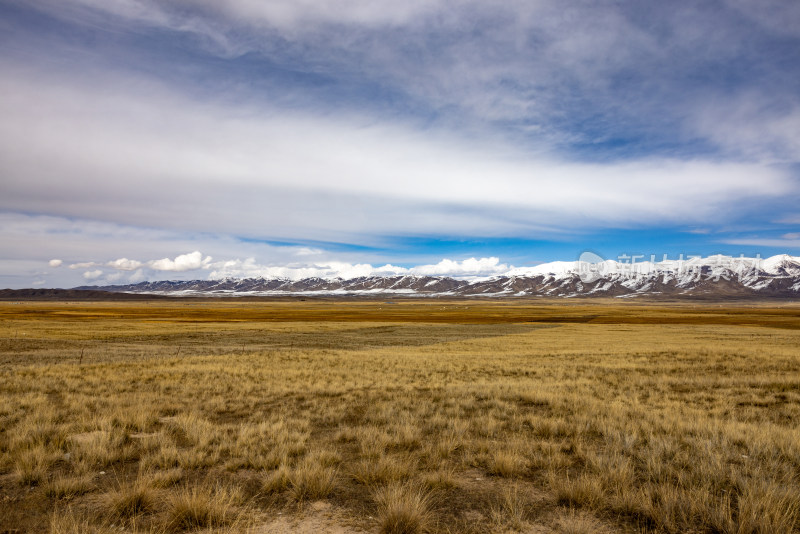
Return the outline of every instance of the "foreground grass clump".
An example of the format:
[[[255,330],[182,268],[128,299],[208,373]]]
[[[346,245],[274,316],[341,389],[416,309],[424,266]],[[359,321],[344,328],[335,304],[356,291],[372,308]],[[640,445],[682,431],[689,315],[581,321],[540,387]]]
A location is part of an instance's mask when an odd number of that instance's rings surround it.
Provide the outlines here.
[[[501,450],[497,450],[493,455],[489,462],[488,469],[490,473],[499,476],[508,478],[520,476],[526,472],[526,459],[522,455],[513,451]]]
[[[491,507],[491,516],[495,524],[500,527],[504,526],[516,531],[523,530],[530,505],[529,500],[522,493],[518,485],[513,484],[504,487],[497,498],[497,502]]]
[[[79,475],[77,476],[59,476],[49,481],[45,487],[45,492],[48,497],[55,499],[70,499],[90,492],[96,487],[91,477],[86,475]]]
[[[63,509],[56,509],[49,519],[49,534],[75,534],[79,533],[92,534],[109,534],[115,530],[106,525],[97,523],[92,521],[85,514],[81,515],[72,508],[67,508]]]
[[[106,503],[108,514],[113,517],[121,519],[135,517],[142,514],[153,511],[157,497],[155,490],[144,480],[140,478],[130,485],[124,485],[106,495]]]
[[[268,495],[278,494],[286,490],[291,486],[292,480],[292,471],[287,465],[281,465],[278,468],[264,476],[262,484],[262,491]]]
[[[239,507],[241,503],[241,496],[238,490],[217,486],[202,485],[181,488],[176,492],[170,495],[167,501],[166,516],[166,528],[171,531],[183,531],[228,526],[242,520],[242,516]]]
[[[378,301],[89,303],[0,304],[0,493],[0,532],[228,532],[301,530],[310,524],[317,530],[453,533],[533,532],[792,533],[800,532],[800,352],[800,306],[721,307],[717,304],[675,305],[522,301],[399,301],[389,304]]]
[[[557,532],[561,534],[606,534],[608,531],[597,519],[585,513],[579,513],[572,509],[567,512],[559,516],[556,522]]]
[[[313,500],[326,498],[332,494],[336,487],[337,473],[335,469],[324,465],[310,461],[305,461],[291,473],[288,480],[292,498],[297,501]]]
[[[407,484],[394,484],[383,487],[376,491],[374,498],[378,509],[378,515],[381,532],[385,534],[414,534],[427,532],[432,523],[431,502],[431,495],[423,489],[414,485],[406,483]]]

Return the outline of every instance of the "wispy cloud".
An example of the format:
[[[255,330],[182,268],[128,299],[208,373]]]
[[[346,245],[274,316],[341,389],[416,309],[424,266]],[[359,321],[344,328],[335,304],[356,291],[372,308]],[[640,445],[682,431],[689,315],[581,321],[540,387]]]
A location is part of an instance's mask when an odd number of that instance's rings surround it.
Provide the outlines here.
[[[737,245],[759,247],[769,247],[780,250],[783,250],[795,248],[800,248],[800,238],[790,235],[779,238],[743,237],[745,238],[726,239],[722,242],[733,245]]]
[[[796,162],[800,151],[800,105],[795,98],[767,99],[758,91],[747,94],[741,94],[731,98],[720,98],[714,104],[706,103],[694,116],[692,124],[697,132],[716,144],[726,152],[735,156],[763,162],[786,163]]]
[[[656,156],[612,163],[580,163],[488,143],[480,143],[441,131],[421,132],[401,124],[372,124],[357,117],[326,117],[187,102],[155,84],[147,88],[147,97],[127,91],[124,80],[100,89],[38,73],[32,78],[20,75],[0,83],[7,97],[0,104],[4,118],[0,131],[5,156],[5,194],[0,201],[0,209],[36,212],[166,228],[300,239],[351,240],[383,234],[443,232],[453,235],[540,234],[588,225],[618,226],[683,222],[696,224],[737,214],[734,208],[755,198],[780,198],[797,193],[798,186],[784,170],[760,164],[696,159],[682,160]]]
[[[252,68],[263,62],[266,69],[248,72],[248,82],[263,89],[290,84],[292,99],[307,91],[315,102],[301,100],[302,105],[364,107],[374,103],[386,110],[385,96],[400,102],[402,114],[417,111],[476,126],[472,121],[499,126],[506,132],[556,143],[563,147],[600,145],[607,151],[622,137],[632,150],[651,150],[665,144],[691,153],[700,140],[744,151],[747,156],[781,158],[792,141],[793,122],[774,106],[797,108],[796,58],[792,54],[800,13],[792,2],[770,2],[755,9],[748,2],[732,1],[712,5],[681,1],[644,7],[627,1],[566,4],[553,0],[534,2],[512,1],[504,3],[427,1],[390,4],[353,0],[316,3],[301,1],[254,2],[247,0],[193,2],[191,6],[155,1],[38,0],[32,3],[51,15],[119,31],[133,27],[191,35],[197,48],[232,60],[250,54]],[[218,72],[201,63],[202,83],[212,83]],[[303,79],[316,80],[325,86],[325,93],[317,94]],[[767,139],[752,135],[764,129],[746,121],[752,117],[767,127]],[[236,76],[236,67],[228,67],[224,74]],[[269,90],[270,98],[286,92]],[[279,72],[298,74],[286,79]],[[758,150],[745,145],[754,140]],[[736,132],[726,126],[735,123]]]

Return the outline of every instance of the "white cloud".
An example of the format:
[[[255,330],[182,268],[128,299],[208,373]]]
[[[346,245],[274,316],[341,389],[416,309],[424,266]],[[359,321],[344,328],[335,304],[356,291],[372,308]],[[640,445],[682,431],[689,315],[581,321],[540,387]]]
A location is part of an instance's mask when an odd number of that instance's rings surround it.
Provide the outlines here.
[[[129,281],[131,283],[136,283],[141,282],[146,280],[147,278],[142,269],[135,271],[131,276],[130,274]]]
[[[268,2],[245,0],[230,0],[223,2],[208,0],[194,0],[192,8],[206,8],[207,21],[196,12],[179,7],[172,13],[169,3],[160,5],[156,1],[141,0],[35,0],[33,5],[39,5],[65,17],[82,18],[91,22],[94,16],[105,13],[119,20],[180,31],[205,34],[216,39],[221,39],[219,27],[225,27],[221,19],[226,18],[231,22],[249,25],[274,27],[289,31],[308,29],[309,25],[328,23],[368,26],[402,25],[416,20],[422,15],[442,10],[447,3],[437,0],[410,0],[398,3],[377,2],[366,0],[331,1],[322,3],[305,0],[272,0]],[[213,26],[209,21],[217,22]]]
[[[178,255],[174,259],[164,258],[145,262],[129,259],[125,257],[110,261],[103,264],[98,262],[86,262],[70,265],[71,269],[99,266],[104,266],[118,271],[135,272],[130,279],[138,278],[143,276],[143,268],[153,271],[162,272],[166,271],[179,273],[201,269],[207,269],[213,259],[209,256],[204,257],[198,250],[190,253]],[[94,280],[103,275],[102,269],[84,273],[84,278]],[[122,277],[122,272],[117,272],[106,276],[105,281],[109,283],[119,281]]]
[[[308,256],[319,255],[323,253],[324,251],[320,249],[316,248],[300,247],[296,250],[295,255],[300,256]]]
[[[444,259],[436,264],[421,265],[408,268],[387,264],[380,266],[364,263],[355,264],[339,261],[282,265],[262,265],[257,263],[254,258],[217,262],[210,266],[212,270],[209,274],[209,279],[232,278],[251,278],[255,277],[274,278],[284,278],[294,280],[319,277],[328,279],[335,278],[350,279],[359,277],[409,275],[422,276],[447,276],[457,278],[468,278],[490,276],[501,274],[512,268],[495,257],[459,260]]]
[[[177,256],[174,260],[168,258],[164,258],[159,260],[154,260],[147,263],[149,268],[159,271],[170,271],[181,272],[200,269],[208,266],[212,259],[210,256],[204,258],[199,250],[194,252]],[[142,265],[138,262],[137,268]]]
[[[212,270],[209,274],[209,279],[262,277],[267,278],[283,278],[295,280],[306,278],[353,278],[371,275],[382,268],[375,269],[371,264],[353,264],[345,262],[335,261],[320,263],[310,263],[300,264],[296,263],[285,265],[266,265],[258,264],[254,258],[248,258],[244,260],[239,259],[217,262],[210,266]]]
[[[471,258],[460,261],[445,259],[434,265],[424,265],[411,268],[408,272],[418,275],[459,277],[470,276],[488,276],[500,274],[507,272],[510,268],[507,264],[501,263],[498,257],[479,258]]]
[[[117,273],[112,273],[107,275],[105,278],[105,283],[110,283],[108,284],[119,282],[122,278],[124,273],[120,272],[115,272]]]
[[[71,264],[70,263],[69,268],[74,270],[79,269],[84,269],[94,267],[99,265],[98,263],[94,262],[80,262],[78,263]]]
[[[155,228],[221,233],[262,238],[363,242],[378,235],[420,234],[540,236],[588,226],[633,226],[669,223],[702,224],[734,216],[736,204],[796,194],[798,187],[783,169],[752,163],[652,158],[608,164],[570,162],[500,144],[496,139],[469,140],[437,130],[420,131],[410,125],[381,123],[353,116],[327,116],[196,104],[153,84],[116,82],[91,87],[69,80],[20,72],[0,80],[0,91],[9,96],[0,100],[0,155],[4,160],[4,191],[0,208],[134,224],[146,221]],[[140,95],[128,86],[147,87]]]
[[[351,261],[356,258],[363,262],[382,256],[367,252],[334,254],[318,247],[270,244],[239,240],[223,234],[195,234],[105,223],[87,220],[0,212],[0,249],[4,256],[0,261],[0,276],[8,277],[0,282],[15,287],[28,287],[38,271],[54,257],[64,257],[62,266],[67,268],[51,269],[47,279],[55,287],[72,287],[83,284],[82,271],[101,269],[135,274],[132,283],[155,278],[179,278],[185,274],[190,275],[195,271],[154,271],[148,264],[163,258],[175,263],[176,251],[202,250],[209,253],[202,255],[222,258],[257,257],[262,262],[288,265],[299,260],[306,263],[332,260]],[[129,271],[136,266],[140,266],[137,270]]]
[[[61,266],[63,262],[61,259],[53,259],[49,260],[48,265],[51,267],[56,268]]]
[[[788,92],[790,101],[796,101],[794,86],[769,78],[779,70],[793,75],[781,53],[772,50],[774,37],[796,38],[800,33],[800,10],[795,3],[778,0],[727,0],[721,4],[671,3],[640,10],[637,6],[612,2],[566,3],[555,0],[487,2],[476,0],[410,0],[405,2],[281,0],[195,0],[191,2],[164,2],[156,0],[31,0],[31,4],[53,16],[96,27],[137,28],[141,26],[192,34],[195,47],[229,58],[251,52],[296,71],[380,86],[429,106],[433,114],[450,110],[486,121],[519,121],[519,131],[537,131],[547,140],[595,142],[609,135],[658,135],[663,128],[695,144],[697,136],[751,156],[772,160],[790,157],[797,144],[797,110],[774,105]],[[562,120],[579,115],[589,123],[623,122],[623,127],[615,133],[592,127],[588,133],[576,126],[567,132]],[[716,69],[756,69],[759,75],[743,81],[720,71],[717,84],[702,77],[711,64]],[[748,39],[741,39],[743,24],[748,28]]]
[[[108,262],[106,266],[117,270],[128,271],[134,271],[138,269],[143,265],[142,262],[134,260],[130,260],[126,258],[121,258]]]
[[[254,2],[247,0],[237,0],[224,2],[201,0],[207,7],[223,12],[236,19],[295,31],[314,23],[350,24],[362,26],[373,26],[377,27],[402,25],[414,21],[427,14],[435,13],[443,7],[444,2],[428,0],[408,0],[404,2],[376,2],[368,0],[350,0],[335,2],[318,2],[306,0],[278,0],[267,2]]]

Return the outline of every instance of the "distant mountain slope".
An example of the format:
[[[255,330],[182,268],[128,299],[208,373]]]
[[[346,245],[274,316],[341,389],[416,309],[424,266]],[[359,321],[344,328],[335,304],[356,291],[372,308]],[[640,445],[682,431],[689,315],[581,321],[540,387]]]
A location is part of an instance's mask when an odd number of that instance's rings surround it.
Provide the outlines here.
[[[156,295],[145,293],[110,291],[99,290],[96,288],[80,289],[82,288],[70,289],[61,289],[35,288],[33,289],[0,289],[0,300],[91,300],[95,301],[102,300],[141,300],[154,298],[164,298],[164,295]]]
[[[800,257],[781,255],[766,259],[719,256],[657,262],[617,261],[609,260],[596,263],[580,262],[555,262],[528,268],[515,269],[502,276],[466,279],[429,276],[374,276],[349,279],[308,278],[299,280],[258,278],[210,280],[144,282],[136,284],[98,287],[88,286],[77,288],[138,294],[231,296],[262,295],[384,295],[433,296],[543,296],[562,297],[595,296],[629,297],[642,296],[729,298],[765,297],[800,299]]]

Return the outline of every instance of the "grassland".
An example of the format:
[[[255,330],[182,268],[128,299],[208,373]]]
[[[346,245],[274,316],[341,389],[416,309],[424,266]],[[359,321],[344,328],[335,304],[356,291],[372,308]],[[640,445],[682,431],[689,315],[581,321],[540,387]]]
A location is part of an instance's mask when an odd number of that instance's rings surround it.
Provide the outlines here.
[[[432,533],[509,532],[653,532],[776,533],[800,531],[800,305],[641,304],[603,301],[291,301],[166,301],[135,303],[4,302],[0,311],[0,532],[428,532]]]

